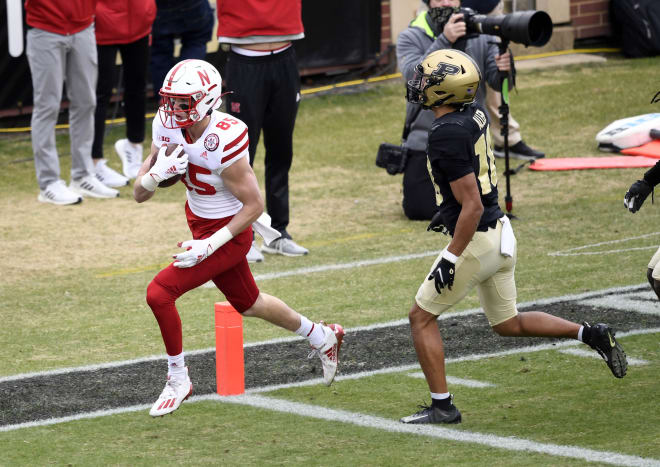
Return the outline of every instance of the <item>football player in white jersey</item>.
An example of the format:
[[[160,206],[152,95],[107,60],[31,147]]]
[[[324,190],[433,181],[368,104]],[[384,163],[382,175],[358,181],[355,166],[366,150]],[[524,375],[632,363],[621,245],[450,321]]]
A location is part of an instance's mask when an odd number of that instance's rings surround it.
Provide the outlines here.
[[[180,174],[187,189],[186,217],[193,239],[178,244],[184,251],[174,256],[175,261],[158,273],[148,286],[146,299],[158,322],[168,355],[168,376],[164,390],[149,412],[153,416],[161,416],[174,411],[192,392],[192,384],[184,361],[181,321],[174,302],[179,296],[211,280],[236,310],[244,316],[258,317],[305,337],[321,358],[325,384],[331,385],[337,369],[338,355],[344,332],[339,324],[314,323],[293,310],[278,298],[259,292],[245,257],[252,243],[252,225],[263,214],[264,204],[255,175],[249,163],[247,127],[243,122],[217,110],[221,102],[221,76],[215,67],[203,60],[184,60],[175,65],[168,73],[160,91],[162,102],[157,115],[154,119],[151,152],[142,165],[134,186],[134,198],[139,203],[147,201],[156,193],[159,183]],[[167,144],[181,145],[168,155]]]

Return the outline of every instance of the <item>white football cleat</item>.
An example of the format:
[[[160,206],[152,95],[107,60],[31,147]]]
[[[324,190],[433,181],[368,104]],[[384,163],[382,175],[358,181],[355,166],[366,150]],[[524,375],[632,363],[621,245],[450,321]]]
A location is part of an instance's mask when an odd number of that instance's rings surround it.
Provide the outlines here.
[[[170,413],[178,409],[182,402],[188,398],[192,394],[193,386],[188,374],[188,368],[186,367],[185,377],[175,377],[172,375],[168,375],[166,385],[158,399],[153,405],[149,413],[153,417],[163,416]]]
[[[255,241],[253,239],[250,249],[247,254],[246,256],[248,263],[254,263],[263,262],[264,260],[264,256],[259,250]]]
[[[329,387],[332,383],[336,374],[339,360],[338,358],[339,352],[345,333],[341,325],[337,324],[331,324],[327,325],[322,321],[320,322],[325,335],[324,340],[320,347],[316,348],[310,353],[309,358],[318,355],[322,361],[324,383]]]
[[[82,202],[82,197],[68,188],[63,180],[58,180],[51,183],[43,190],[38,194],[38,201],[45,203],[50,203],[58,205],[67,205],[78,204]]]
[[[107,161],[104,159],[100,159],[95,165],[95,177],[105,185],[112,188],[125,186],[129,184],[130,180],[126,177],[120,174],[111,168],[107,166]]]

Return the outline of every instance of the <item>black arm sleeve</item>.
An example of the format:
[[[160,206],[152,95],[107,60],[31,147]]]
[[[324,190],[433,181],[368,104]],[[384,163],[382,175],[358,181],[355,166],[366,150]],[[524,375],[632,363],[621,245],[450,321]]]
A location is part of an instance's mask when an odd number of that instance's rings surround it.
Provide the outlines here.
[[[651,187],[655,187],[656,185],[660,183],[660,159],[653,167],[644,174],[644,179]]]

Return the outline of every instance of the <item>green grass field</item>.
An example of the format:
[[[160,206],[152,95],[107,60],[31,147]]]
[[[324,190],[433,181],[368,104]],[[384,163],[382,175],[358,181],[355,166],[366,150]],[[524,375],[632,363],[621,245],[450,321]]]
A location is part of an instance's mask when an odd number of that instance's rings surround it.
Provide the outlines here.
[[[566,457],[561,446],[627,455],[613,463],[632,465],[660,465],[660,413],[656,407],[660,392],[660,352],[657,333],[621,338],[629,355],[648,362],[631,368],[625,379],[615,381],[602,363],[552,350],[448,364],[449,375],[494,383],[492,388],[452,387],[466,420],[449,435],[392,431],[398,418],[409,414],[429,393],[423,379],[405,376],[411,370],[338,381],[330,389],[320,386],[293,387],[260,394],[269,410],[247,401],[232,403],[210,399],[186,404],[172,416],[153,421],[144,410],[0,433],[0,465],[310,464],[315,465],[560,465],[605,464],[607,457]],[[6,169],[0,189],[0,230],[5,254],[0,290],[0,377],[164,354],[158,327],[144,299],[146,285],[189,235],[183,214],[184,185],[159,191],[150,202],[139,205],[132,200],[130,186],[115,200],[86,199],[80,206],[60,207],[39,203],[29,135],[0,136],[0,163]],[[311,252],[304,258],[267,257],[264,263],[251,266],[255,276],[319,266],[438,251],[447,243],[446,237],[426,232],[426,223],[406,220],[401,209],[401,176],[393,177],[374,165],[377,146],[384,141],[398,143],[405,105],[403,83],[391,81],[349,93],[306,97],[301,104],[295,133],[293,166],[290,174],[292,219],[288,231]],[[511,179],[519,250],[516,274],[519,302],[644,283],[647,263],[660,242],[660,209],[649,200],[635,216],[623,209],[623,194],[645,169],[558,172],[521,171]],[[604,64],[519,72],[517,92],[512,92],[510,106],[527,142],[554,157],[601,156],[594,139],[597,132],[615,119],[660,111],[650,100],[658,90],[660,58],[631,60],[611,58]],[[418,286],[434,258],[429,256],[395,262],[258,280],[260,290],[278,296],[311,319],[338,322],[348,328],[405,319]],[[213,288],[199,288],[176,302],[183,321],[185,351],[214,346],[213,303],[224,298]],[[245,342],[256,342],[290,335],[263,322],[245,320]],[[57,139],[63,178],[69,182],[70,154],[68,135],[60,132]],[[109,129],[105,141],[106,156],[114,169],[121,167],[111,145],[125,134],[123,126]],[[329,409],[378,418],[374,427],[342,419],[329,421]],[[517,450],[514,440],[557,446],[546,453]],[[319,411],[318,419],[286,408],[286,400]],[[586,246],[591,255],[554,256],[550,253]],[[475,292],[462,301],[457,310],[479,307]],[[474,434],[499,436],[494,447],[469,437]],[[263,188],[263,151],[261,147],[254,167]],[[498,160],[501,201],[504,195],[503,162]]]

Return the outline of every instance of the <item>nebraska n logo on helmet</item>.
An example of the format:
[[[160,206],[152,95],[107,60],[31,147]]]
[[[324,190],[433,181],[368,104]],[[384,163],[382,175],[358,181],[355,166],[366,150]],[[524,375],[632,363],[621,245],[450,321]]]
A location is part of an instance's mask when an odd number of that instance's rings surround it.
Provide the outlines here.
[[[219,108],[221,104],[221,75],[215,67],[206,61],[194,59],[180,61],[168,72],[159,93],[162,98],[159,108],[159,116],[164,126],[171,129],[188,127],[201,120],[213,110]]]
[[[416,66],[414,79],[407,82],[407,100],[412,103],[421,105],[425,109],[449,104],[462,105],[472,103],[475,99],[481,80],[481,74],[479,68],[471,57],[463,52],[453,49],[442,49],[429,54]]]

